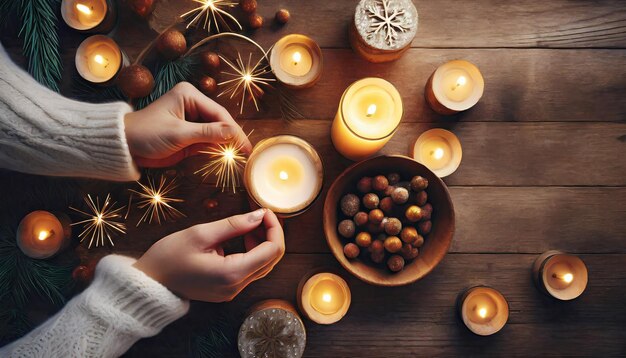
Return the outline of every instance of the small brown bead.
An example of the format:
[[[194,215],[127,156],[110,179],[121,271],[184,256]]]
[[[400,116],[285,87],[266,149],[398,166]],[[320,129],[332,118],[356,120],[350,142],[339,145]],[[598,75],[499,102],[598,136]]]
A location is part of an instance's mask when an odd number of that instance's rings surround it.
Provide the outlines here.
[[[341,199],[340,203],[340,207],[343,214],[349,217],[353,217],[359,211],[360,203],[358,196],[351,194],[347,194]]]
[[[416,176],[411,179],[411,189],[416,192],[418,191],[425,190],[428,186],[428,180],[423,177],[419,176]]]
[[[431,232],[432,228],[432,223],[429,219],[428,221],[424,221],[419,223],[418,226],[418,231],[419,231],[421,235],[427,235]]]
[[[379,207],[385,214],[390,215],[393,211],[394,207],[393,200],[389,197],[384,197],[380,202]]]
[[[239,4],[243,12],[248,13],[253,13],[256,11],[257,7],[257,1],[255,0],[241,0]]]
[[[360,250],[358,246],[353,243],[349,243],[344,246],[343,252],[344,250],[344,254],[347,258],[352,259],[356,258],[360,254]]]
[[[213,95],[216,92],[217,88],[217,83],[215,79],[211,77],[207,76],[202,76],[199,81],[198,83],[198,87],[199,89],[204,95],[209,96]]]
[[[387,262],[387,264],[389,268],[392,272],[397,272],[401,271],[404,267],[405,263],[405,261],[403,257],[399,255],[392,255]]]
[[[406,203],[408,201],[409,197],[409,192],[404,188],[397,188],[392,192],[391,197],[394,203],[398,205],[402,205]]]
[[[378,208],[379,204],[379,196],[373,193],[367,193],[363,198],[363,204],[366,208],[371,210],[374,209]]]
[[[408,220],[412,222],[416,222],[420,221],[423,216],[423,213],[420,207],[413,205],[406,209],[405,215]]]
[[[263,25],[263,17],[257,14],[253,14],[249,16],[249,25],[251,29],[256,29],[254,30],[261,28]]]
[[[402,248],[400,252],[401,256],[406,260],[411,260],[415,259],[418,255],[419,254],[419,250],[411,245],[405,243]]]
[[[214,72],[219,69],[221,65],[221,61],[219,56],[217,53],[210,51],[205,51],[199,54],[199,60],[202,67],[205,71],[210,72]]]
[[[372,238],[370,234],[366,232],[360,232],[356,237],[355,241],[358,246],[366,248],[370,246],[372,243]]]
[[[385,226],[385,231],[388,235],[393,236],[399,235],[402,229],[402,223],[396,218],[390,218],[386,221]]]
[[[397,173],[391,173],[387,175],[387,180],[388,178],[389,185],[395,185],[400,182],[401,176]]]
[[[367,213],[363,212],[358,212],[354,217],[353,219],[356,225],[358,226],[362,226],[368,223],[369,217]]]
[[[344,220],[340,222],[338,226],[338,230],[339,234],[345,238],[352,238],[354,235],[356,231],[355,223],[351,220]]]
[[[280,24],[286,24],[290,19],[290,14],[288,10],[284,9],[280,9],[280,10],[276,12],[275,16],[275,20]]]
[[[373,184],[372,182],[373,189],[380,192],[384,192],[384,190],[388,187],[389,183],[386,177],[382,175],[377,175],[373,180]]]
[[[394,236],[389,236],[384,242],[384,246],[387,251],[391,253],[395,253],[399,251],[402,247],[402,242],[399,238]]]
[[[422,206],[426,204],[428,199],[428,195],[427,195],[426,191],[422,190],[414,194],[415,198],[415,202],[418,206]]]
[[[370,177],[363,177],[358,181],[357,186],[357,190],[363,194],[364,194],[368,193],[372,191],[372,178]]]
[[[369,212],[369,222],[373,224],[381,224],[385,216],[381,209],[375,209]]]
[[[402,229],[400,236],[401,240],[406,243],[413,244],[417,239],[419,235],[416,228],[412,227],[406,227]]]

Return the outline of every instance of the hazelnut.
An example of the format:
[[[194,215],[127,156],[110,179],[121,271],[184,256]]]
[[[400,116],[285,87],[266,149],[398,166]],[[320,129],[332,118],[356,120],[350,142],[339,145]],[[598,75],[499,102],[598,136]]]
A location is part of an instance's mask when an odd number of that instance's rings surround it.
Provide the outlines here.
[[[396,218],[390,218],[386,221],[385,226],[385,231],[388,235],[393,236],[399,235],[402,229],[402,223]]]
[[[257,7],[257,1],[255,0],[241,0],[239,4],[243,12],[248,13],[253,13],[256,11]]]
[[[339,234],[345,238],[353,238],[356,231],[355,223],[351,220],[344,220],[340,222],[338,226],[338,230]]]
[[[364,194],[368,193],[372,191],[372,178],[370,177],[363,177],[358,181],[357,186],[357,190],[362,193]]]
[[[358,246],[366,248],[370,246],[372,243],[372,239],[371,235],[367,232],[360,232],[356,237],[355,241]]]
[[[395,185],[400,182],[401,177],[400,176],[398,173],[391,173],[387,175],[387,180],[388,178],[389,185]]]
[[[373,262],[378,264],[384,262],[385,256],[384,250],[383,252],[374,252],[370,253],[370,257]]]
[[[394,236],[389,236],[384,242],[384,246],[387,251],[391,253],[395,253],[399,251],[402,247],[402,243],[400,239],[398,237]]]
[[[386,177],[382,175],[377,175],[373,180],[372,185],[373,189],[380,192],[384,192],[384,190],[388,187],[389,183]]]
[[[363,198],[363,204],[366,208],[371,210],[377,208],[379,204],[379,196],[373,193],[367,193]]]
[[[418,231],[419,231],[421,235],[427,235],[431,232],[432,228],[432,222],[429,220],[421,222],[418,225]]]
[[[416,228],[412,227],[406,227],[402,229],[400,236],[401,240],[405,243],[413,244],[417,239],[419,235]]]
[[[250,28],[255,30],[261,28],[263,25],[263,17],[255,13],[256,14],[251,14],[248,19]]]
[[[275,16],[275,20],[280,24],[285,24],[289,21],[290,17],[290,14],[288,10],[284,9],[280,9],[280,10],[276,12]]]
[[[210,51],[205,51],[199,54],[199,61],[205,71],[210,72],[214,72],[220,68],[221,62],[218,54],[214,52]]]
[[[389,197],[385,197],[380,201],[379,208],[380,209],[386,214],[389,215],[392,213],[393,209],[393,200]]]
[[[420,176],[416,176],[411,179],[410,186],[411,184],[411,189],[416,192],[426,189],[428,186],[428,180]]]
[[[367,213],[363,212],[358,212],[354,217],[354,221],[357,226],[362,226],[368,223],[369,218]]]
[[[397,272],[401,271],[404,267],[405,263],[405,261],[403,257],[399,255],[393,255],[387,260],[387,265],[392,272]]]
[[[210,96],[214,94],[217,89],[217,83],[215,79],[211,77],[207,76],[203,76],[199,79],[198,84],[198,89],[205,95],[209,97]]]
[[[383,192],[383,196],[387,197],[391,196],[393,192],[396,188],[395,186],[389,185]]]
[[[430,220],[432,215],[433,208],[431,204],[429,203],[425,203],[427,204],[422,207],[422,211],[424,212],[424,216],[422,220]]]
[[[373,241],[369,248],[369,250],[371,253],[378,252],[384,253],[384,241],[382,240],[378,240],[378,239]]]
[[[416,239],[412,244],[412,246],[418,248],[422,247],[424,243],[424,239],[423,236],[419,235],[418,235]]]
[[[400,252],[401,256],[406,260],[411,260],[415,259],[418,255],[419,254],[419,250],[411,245],[405,243],[402,248]]]
[[[347,258],[352,259],[356,258],[360,254],[360,250],[358,246],[356,244],[352,243],[348,243],[343,247],[344,254]]]
[[[404,204],[408,201],[409,197],[409,192],[404,188],[399,187],[401,188],[397,188],[392,192],[391,197],[394,203],[400,205]]]
[[[346,194],[341,200],[340,205],[342,213],[348,217],[352,217],[359,211],[360,203],[358,196],[351,194]]]
[[[426,204],[427,202],[428,196],[426,192],[427,191],[422,190],[414,194],[415,198],[415,202],[418,206],[422,206]]]
[[[416,222],[420,221],[423,216],[424,213],[422,212],[421,208],[415,205],[413,205],[406,209],[405,215],[408,220],[412,222]]]
[[[369,212],[369,222],[373,224],[381,224],[384,218],[385,217],[383,212],[379,209],[375,209]]]

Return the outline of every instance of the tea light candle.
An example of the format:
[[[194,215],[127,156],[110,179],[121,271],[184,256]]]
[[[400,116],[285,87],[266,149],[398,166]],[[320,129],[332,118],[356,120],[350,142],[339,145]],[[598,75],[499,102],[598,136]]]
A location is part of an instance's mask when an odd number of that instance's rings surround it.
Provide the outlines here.
[[[390,83],[380,78],[364,78],[354,83],[347,88],[341,99],[338,111],[332,125],[331,134],[332,141],[337,151],[347,158],[353,160],[361,160],[371,156],[380,150],[391,138],[399,126],[403,112],[402,100],[396,88]]]
[[[413,158],[418,162],[426,166],[439,177],[444,177],[454,173],[461,163],[462,157],[462,148],[459,140],[452,132],[442,129],[431,129],[419,136],[414,145],[413,150]]]
[[[298,305],[303,314],[314,322],[321,324],[332,324],[342,319],[348,311],[351,301],[351,292],[345,280],[339,276],[331,273],[324,272],[311,275],[307,275],[301,282],[298,289]]]
[[[318,81],[321,76],[323,61],[321,50],[317,43],[312,39],[304,35],[296,34],[291,34],[280,39],[273,47],[270,56],[270,65],[277,79],[288,87],[295,89],[311,87]]]
[[[274,211],[278,216],[283,218],[295,216],[307,210],[318,196],[321,190],[323,181],[323,166],[319,155],[309,143],[297,137],[288,135],[282,135],[260,141],[254,148],[247,162],[244,175],[244,182],[251,199],[258,205]]]
[[[438,68],[431,76],[426,84],[425,93],[425,97],[431,108],[440,114],[449,115],[464,111],[472,107],[479,101],[483,94],[484,88],[484,80],[478,68],[473,64],[467,61],[461,60],[455,60],[444,64]]]
[[[17,230],[17,245],[27,256],[37,259],[44,259],[53,256],[61,250],[69,239],[69,235],[66,234],[68,230],[56,216],[49,212],[45,211],[34,211],[24,217],[20,223]]]
[[[61,14],[67,25],[74,29],[81,31],[93,31],[108,32],[114,23],[114,7],[105,0],[63,0],[61,4]]]
[[[75,58],[75,63],[77,70],[81,77],[90,82],[102,84],[109,82],[116,76],[124,64],[125,60],[121,50],[115,41],[107,36],[99,35],[95,35],[86,39],[82,42],[77,50]]]
[[[571,300],[580,296],[586,288],[588,281],[588,274],[586,266],[579,257],[554,250],[551,250],[540,255],[533,264],[533,278],[538,288],[543,292],[559,300]]]
[[[502,329],[508,320],[509,312],[508,302],[500,292],[490,287],[482,286],[475,286],[465,291],[459,296],[458,307],[459,314],[464,323],[474,334],[485,336],[494,334]]]

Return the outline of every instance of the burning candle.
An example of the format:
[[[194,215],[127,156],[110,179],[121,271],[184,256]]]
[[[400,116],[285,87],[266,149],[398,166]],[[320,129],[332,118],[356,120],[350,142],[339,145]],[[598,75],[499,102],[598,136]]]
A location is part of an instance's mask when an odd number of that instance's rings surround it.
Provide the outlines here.
[[[452,132],[442,129],[431,129],[419,136],[413,147],[413,158],[420,163],[423,164],[440,177],[444,177],[454,173],[461,163],[462,157],[462,148],[459,140]]]
[[[102,84],[107,83],[115,77],[123,66],[125,59],[121,50],[114,40],[106,36],[100,35],[95,35],[86,39],[82,42],[77,50],[75,58],[75,64],[78,72],[84,79],[93,83],[98,83]]]
[[[298,34],[291,34],[282,38],[273,46],[270,58],[270,64],[272,69],[278,80],[293,89],[311,87],[319,80],[322,71],[323,63],[321,50],[316,42],[312,39],[306,36]]]
[[[321,190],[323,181],[323,167],[319,155],[309,143],[295,136],[283,135],[262,140],[255,147],[247,162],[244,175],[244,183],[252,200],[258,205],[272,210],[279,216],[284,218],[297,215],[308,209],[318,196]]]
[[[114,21],[113,7],[105,0],[63,0],[61,6],[61,14],[64,20],[71,28],[81,31],[94,31],[107,32],[113,27]]]
[[[347,88],[341,99],[338,111],[332,125],[331,132],[332,141],[337,151],[347,158],[354,160],[361,160],[371,156],[381,149],[389,140],[398,128],[403,114],[402,100],[399,93],[391,83],[379,78],[365,78],[354,83]]]
[[[425,90],[425,96],[427,101],[433,110],[444,115],[449,115],[464,111],[472,107],[479,101],[483,94],[484,88],[484,80],[478,68],[473,64],[467,61],[461,60],[453,60],[441,66],[432,74],[427,83]]]
[[[463,292],[459,298],[458,305],[459,314],[467,328],[474,333],[480,335],[485,336],[494,334],[501,330],[507,322],[509,314],[509,309],[507,301],[500,292],[490,287],[482,286],[475,286]]]
[[[586,266],[582,260],[577,256],[569,255],[559,251],[551,250],[540,255],[533,264],[533,278],[538,288],[543,292],[559,300],[571,300],[576,298],[582,294],[586,288],[588,281],[588,274]]]
[[[306,317],[319,324],[332,324],[342,319],[348,311],[351,301],[351,292],[345,280],[339,276],[331,273],[326,273],[322,272],[311,275],[307,275],[300,283],[298,291],[298,304],[300,309]]]
[[[63,218],[59,218],[51,213],[46,211],[34,211],[24,217],[20,223],[17,230],[17,245],[27,256],[37,259],[44,259],[53,256],[61,250],[69,240],[71,236],[71,230],[69,227],[69,219]]]

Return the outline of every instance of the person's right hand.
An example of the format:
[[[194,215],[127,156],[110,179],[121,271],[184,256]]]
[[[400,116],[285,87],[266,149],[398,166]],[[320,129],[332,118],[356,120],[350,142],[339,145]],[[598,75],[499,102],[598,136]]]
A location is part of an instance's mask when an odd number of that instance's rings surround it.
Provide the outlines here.
[[[267,275],[284,255],[285,247],[283,230],[275,214],[267,209],[260,209],[250,213],[236,216],[210,223],[197,225],[170,235],[157,242],[133,265],[165,286],[171,291],[184,298],[209,302],[219,302],[230,301],[250,283]],[[224,256],[222,245],[225,241],[243,235],[247,252]]]

